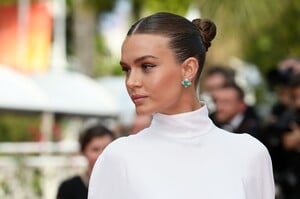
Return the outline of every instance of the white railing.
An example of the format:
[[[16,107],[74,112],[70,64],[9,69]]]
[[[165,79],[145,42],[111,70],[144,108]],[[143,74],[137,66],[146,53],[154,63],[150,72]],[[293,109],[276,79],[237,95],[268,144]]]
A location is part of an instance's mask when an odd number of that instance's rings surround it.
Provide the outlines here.
[[[74,142],[60,142],[56,143],[52,142],[46,142],[36,143],[32,142],[20,143],[0,143],[0,199],[23,199],[27,198],[34,199],[51,199],[56,198],[57,189],[60,183],[65,179],[76,174],[82,173],[86,166],[86,160],[82,155],[78,153],[78,143]]]
[[[59,142],[0,142],[0,154],[32,154],[32,153],[36,154],[36,153],[40,154],[59,153],[68,154],[73,153],[77,153],[79,150],[79,146],[78,142],[74,141],[63,141]]]

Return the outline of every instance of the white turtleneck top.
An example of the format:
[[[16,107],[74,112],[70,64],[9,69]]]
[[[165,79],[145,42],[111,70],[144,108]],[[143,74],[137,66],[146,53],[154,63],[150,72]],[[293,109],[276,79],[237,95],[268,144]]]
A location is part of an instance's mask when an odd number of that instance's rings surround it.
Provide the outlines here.
[[[150,127],[143,130],[138,134],[120,138],[111,143],[98,158],[93,170],[90,181],[88,199],[274,199],[274,186],[271,161],[267,149],[259,141],[247,134],[234,134],[217,128],[209,118],[207,108],[204,106],[196,111],[174,115],[154,114]]]

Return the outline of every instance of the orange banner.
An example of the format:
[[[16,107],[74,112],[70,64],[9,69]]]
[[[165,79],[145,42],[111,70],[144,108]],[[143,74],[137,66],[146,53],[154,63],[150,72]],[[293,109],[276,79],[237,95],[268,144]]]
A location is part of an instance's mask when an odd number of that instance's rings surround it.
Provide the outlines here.
[[[20,8],[16,5],[0,6],[0,64],[10,66],[27,73],[38,72],[42,72],[47,70],[49,66],[49,62],[52,30],[52,15],[49,9],[49,5],[46,3],[37,3],[31,4],[27,7]]]

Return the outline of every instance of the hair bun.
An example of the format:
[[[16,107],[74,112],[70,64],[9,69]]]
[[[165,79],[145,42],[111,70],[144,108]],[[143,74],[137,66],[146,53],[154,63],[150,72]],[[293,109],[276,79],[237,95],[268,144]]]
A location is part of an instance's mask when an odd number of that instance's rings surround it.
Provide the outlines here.
[[[203,41],[205,48],[206,46],[206,52],[211,45],[211,42],[214,38],[216,35],[216,25],[211,20],[207,19],[195,19],[191,22],[197,26],[200,32],[200,35]]]

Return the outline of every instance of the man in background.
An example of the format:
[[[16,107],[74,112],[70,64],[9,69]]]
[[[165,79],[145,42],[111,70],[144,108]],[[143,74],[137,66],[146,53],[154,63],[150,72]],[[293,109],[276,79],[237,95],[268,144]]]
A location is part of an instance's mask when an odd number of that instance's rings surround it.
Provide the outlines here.
[[[244,93],[242,89],[238,85],[234,84],[228,84],[216,90],[215,90],[213,98],[215,103],[215,111],[210,116],[216,125],[223,129],[236,133],[247,133],[259,139],[260,133],[260,127],[259,120],[253,108],[247,105],[244,100]]]
[[[201,100],[205,101],[206,105],[207,105],[210,112],[210,113],[214,111],[215,109],[215,105],[213,101],[215,91],[222,87],[226,84],[233,84],[235,81],[235,71],[232,69],[228,67],[222,66],[211,66],[204,75],[204,77],[203,81],[201,85],[202,87],[201,91],[202,89],[201,97],[200,95]]]

